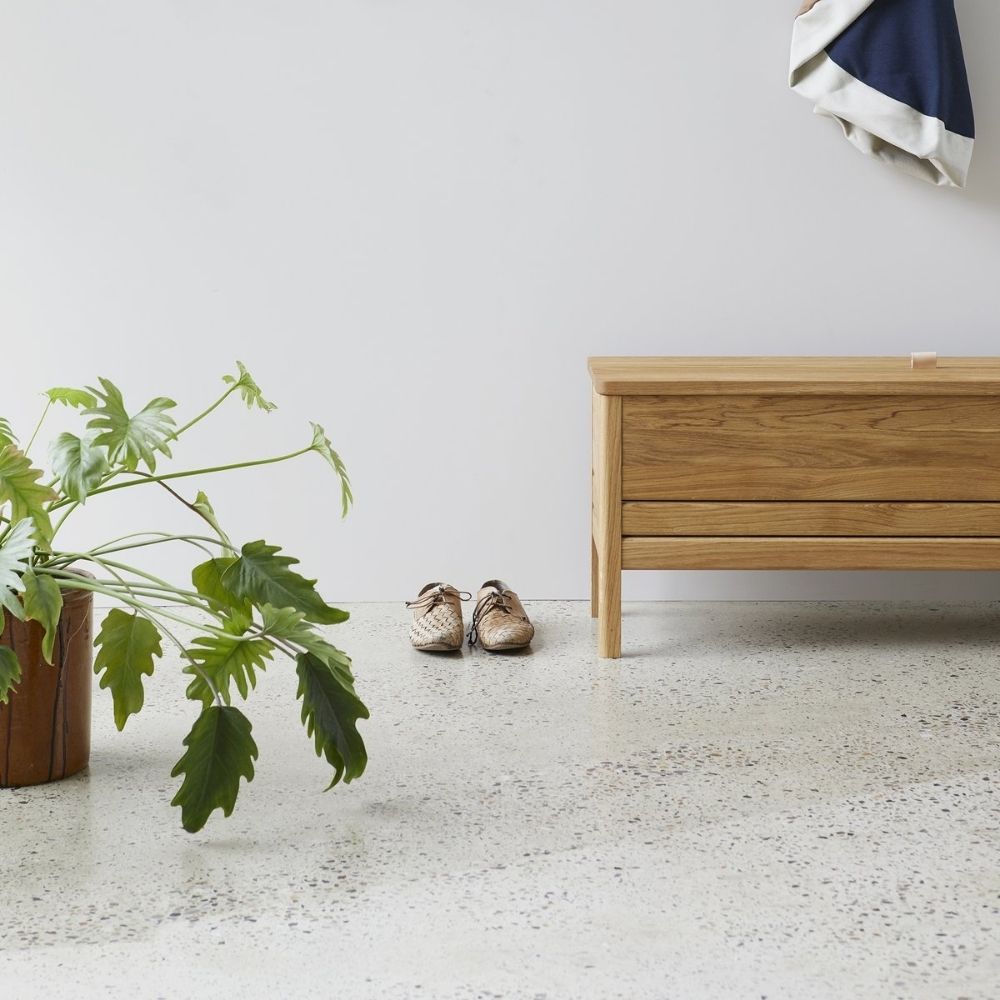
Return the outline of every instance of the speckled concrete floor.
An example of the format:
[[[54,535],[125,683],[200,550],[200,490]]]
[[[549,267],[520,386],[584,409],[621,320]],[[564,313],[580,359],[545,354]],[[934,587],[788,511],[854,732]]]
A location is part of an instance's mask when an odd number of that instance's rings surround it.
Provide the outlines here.
[[[262,758],[230,821],[215,818],[202,835],[186,836],[168,802],[176,782],[168,777],[192,713],[179,699],[185,682],[165,663],[150,684],[145,712],[117,735],[106,691],[98,694],[91,773],[56,785],[0,793],[2,908],[0,994],[7,1000],[38,997],[144,997],[563,998],[995,998],[1000,995],[1000,723],[996,608],[839,604],[638,604],[626,608],[624,660],[598,661],[585,605],[542,602],[531,607],[540,635],[528,656],[420,655],[406,647],[404,614],[397,606],[361,605],[336,639],[355,656],[360,687],[374,714],[365,729],[372,763],[362,782],[323,795],[325,773],[299,727],[291,671],[273,666],[250,704]]]

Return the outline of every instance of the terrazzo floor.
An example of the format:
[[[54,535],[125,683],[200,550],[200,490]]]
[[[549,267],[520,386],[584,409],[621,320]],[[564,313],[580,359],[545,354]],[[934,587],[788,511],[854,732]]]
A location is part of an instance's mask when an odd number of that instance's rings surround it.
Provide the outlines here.
[[[0,997],[19,998],[468,998],[722,1000],[729,998],[995,998],[1000,996],[1000,612],[996,607],[852,604],[638,604],[625,607],[625,657],[617,663],[597,660],[588,607],[574,602],[529,605],[539,635],[530,654],[420,655],[406,646],[404,612],[396,605],[359,605],[335,639],[355,657],[359,690],[373,711],[364,729],[371,761],[362,781],[323,794],[327,774],[299,726],[292,671],[276,664],[263,678],[248,707],[262,756],[230,819],[216,815],[199,836],[181,831],[169,774],[192,718],[175,663],[162,663],[147,689],[147,708],[117,734],[107,692],[96,690],[94,748],[90,773],[56,785],[0,792]]]

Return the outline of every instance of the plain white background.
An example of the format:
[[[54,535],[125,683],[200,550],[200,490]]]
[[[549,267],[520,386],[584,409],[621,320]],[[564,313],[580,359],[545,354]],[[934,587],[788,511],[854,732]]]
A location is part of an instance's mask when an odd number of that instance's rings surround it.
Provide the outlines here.
[[[132,404],[166,393],[188,414],[208,401],[240,357],[282,409],[270,416],[245,414],[237,403],[176,450],[184,465],[278,453],[308,440],[308,418],[324,423],[354,474],[358,506],[341,523],[333,478],[314,455],[291,467],[202,482],[235,537],[265,537],[298,554],[332,600],[403,599],[431,578],[474,589],[486,577],[504,576],[527,598],[585,597],[589,589],[589,384],[584,361],[589,354],[999,353],[1000,301],[1000,8],[994,0],[958,0],[981,133],[967,193],[936,190],[863,158],[785,86],[793,1],[762,4],[589,0],[176,0],[172,1],[0,2],[0,317],[4,413],[27,435],[45,387],[109,377],[123,385]],[[625,597],[993,597],[994,575],[632,574]],[[78,545],[161,522],[165,501],[145,488],[139,504],[91,504],[64,540]],[[179,575],[186,560],[161,553],[148,564]]]

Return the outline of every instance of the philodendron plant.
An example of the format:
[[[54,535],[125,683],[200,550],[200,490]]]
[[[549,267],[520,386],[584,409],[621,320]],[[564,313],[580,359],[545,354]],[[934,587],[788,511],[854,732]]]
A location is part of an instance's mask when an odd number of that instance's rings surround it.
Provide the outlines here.
[[[191,679],[185,695],[200,708],[171,776],[183,778],[172,804],[181,807],[182,825],[192,833],[202,828],[215,808],[231,814],[242,779],[252,780],[258,751],[247,716],[232,703],[235,693],[247,700],[257,676],[277,652],[295,660],[302,721],[317,751],[334,768],[331,786],[358,778],[366,767],[366,750],[356,724],[370,714],[355,692],[350,658],[326,640],[316,626],[342,623],[349,615],[325,602],[311,581],[292,569],[298,561],[262,539],[237,546],[223,530],[205,493],[185,497],[182,486],[192,477],[283,462],[314,452],[327,462],[337,477],[344,515],[353,501],[347,472],[321,426],[313,423],[310,443],[287,454],[196,469],[163,470],[176,442],[235,393],[250,409],[273,410],[247,369],[238,362],[238,373],[225,376],[226,389],[207,408],[180,425],[173,419],[174,401],[158,396],[137,412],[129,411],[117,386],[101,377],[98,387],[50,389],[41,419],[23,448],[7,420],[0,419],[0,604],[17,619],[37,621],[44,631],[43,655],[50,664],[65,590],[88,590],[114,603],[97,632],[94,668],[102,688],[110,689],[118,730],[144,705],[143,681],[170,642]],[[125,490],[162,489],[188,510],[196,530],[185,534],[151,531],[126,535],[85,551],[60,550],[57,538],[68,519],[104,494]],[[127,562],[129,551],[168,544],[186,545],[195,556],[190,585],[175,585]],[[80,434],[60,433],[51,445],[49,474],[35,464],[30,451],[47,413],[60,403],[77,411],[83,423]],[[20,681],[23,668],[13,650],[0,645],[0,703],[5,703]]]

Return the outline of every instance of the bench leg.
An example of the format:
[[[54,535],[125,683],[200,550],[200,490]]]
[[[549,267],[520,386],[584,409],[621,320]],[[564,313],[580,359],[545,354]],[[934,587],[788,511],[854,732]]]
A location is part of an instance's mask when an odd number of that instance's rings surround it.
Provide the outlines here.
[[[592,537],[591,556],[591,618],[597,618],[599,614],[599,561],[596,541]]]
[[[620,561],[611,566],[612,559],[600,561],[599,580],[599,613],[598,636],[598,655],[603,658],[619,658],[621,654],[621,578]]]
[[[603,658],[618,658],[621,653],[621,632],[622,510],[621,503],[622,397],[602,395],[594,393],[594,533],[595,550],[591,555],[596,563],[596,595],[592,603],[596,603],[598,620],[598,655]]]

